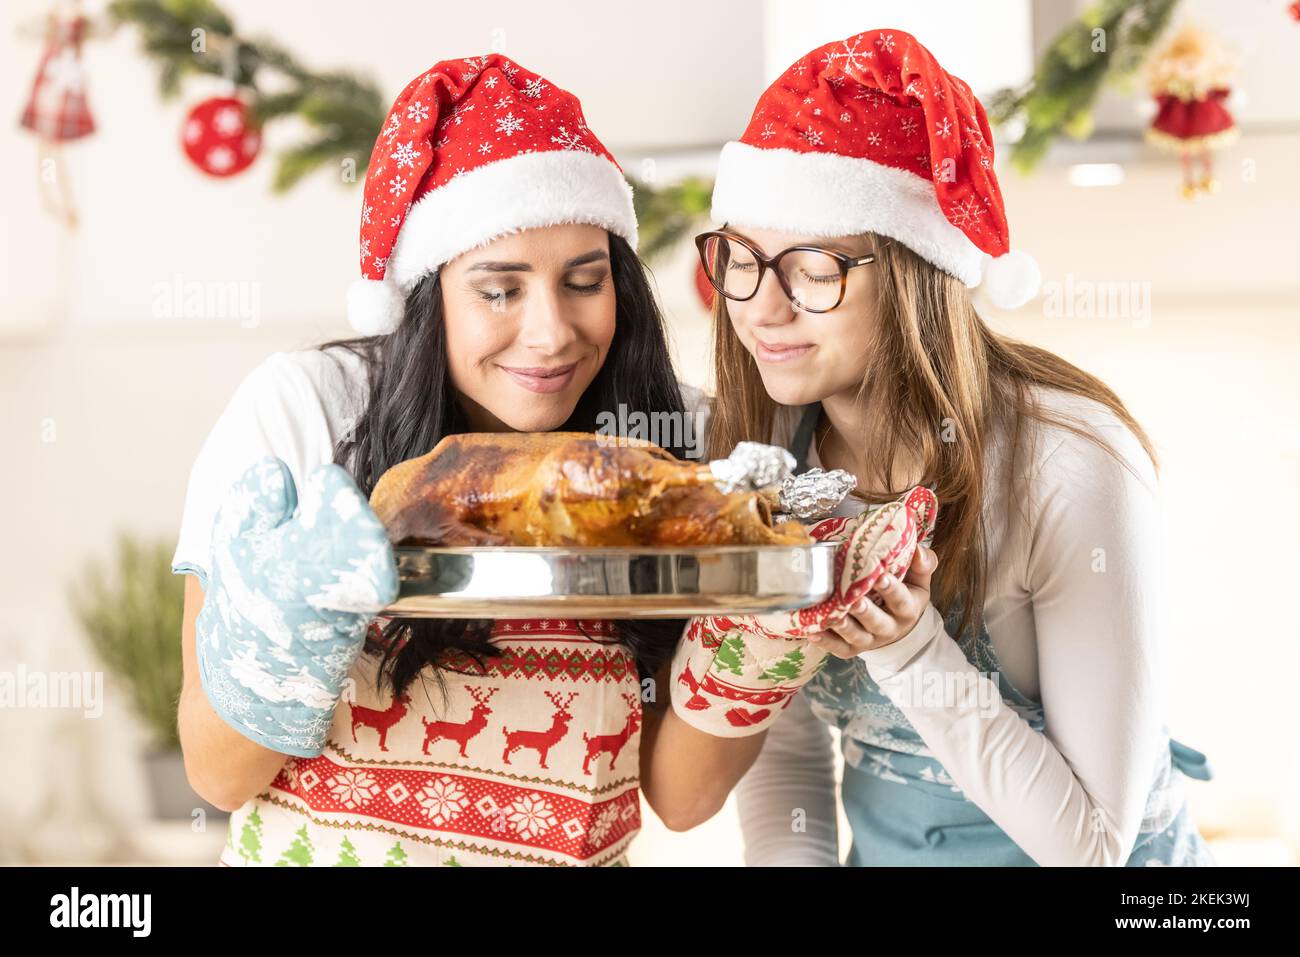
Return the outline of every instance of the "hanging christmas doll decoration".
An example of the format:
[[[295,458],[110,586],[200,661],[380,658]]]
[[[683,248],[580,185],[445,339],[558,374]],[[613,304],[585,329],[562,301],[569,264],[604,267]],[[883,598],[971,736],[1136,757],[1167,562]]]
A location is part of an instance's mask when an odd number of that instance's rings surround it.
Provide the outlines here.
[[[38,172],[39,191],[43,204],[51,214],[71,227],[76,227],[77,215],[62,154],[62,144],[88,136],[95,131],[95,122],[89,106],[81,54],[82,45],[89,37],[111,33],[112,24],[93,21],[82,13],[79,0],[62,0],[54,4],[46,17],[22,26],[20,34],[41,37],[44,49],[29,96],[21,116],[20,125],[37,136],[39,145]]]
[[[1212,37],[1197,27],[1187,26],[1182,29],[1164,49],[1154,54],[1148,66],[1149,89],[1156,101],[1157,113],[1145,135],[1149,143],[1180,156],[1183,170],[1182,196],[1191,199],[1202,193],[1218,191],[1218,183],[1212,173],[1212,152],[1230,146],[1238,137],[1239,132],[1227,104],[1231,91],[1229,82],[1235,69],[1222,46]],[[1198,159],[1201,171],[1198,179],[1193,168]]]
[[[246,104],[234,94],[210,98],[199,103],[188,114],[182,128],[182,146],[188,158],[203,172],[214,177],[229,177],[241,172],[252,163],[260,151],[262,140],[260,128],[254,121]]]

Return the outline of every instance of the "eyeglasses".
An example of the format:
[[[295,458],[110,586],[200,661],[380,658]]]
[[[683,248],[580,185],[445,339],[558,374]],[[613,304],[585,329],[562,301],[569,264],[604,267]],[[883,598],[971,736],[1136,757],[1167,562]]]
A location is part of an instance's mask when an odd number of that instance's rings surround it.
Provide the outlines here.
[[[723,296],[734,301],[747,301],[757,293],[766,270],[773,269],[783,291],[797,309],[812,313],[830,312],[844,299],[849,269],[874,262],[875,254],[853,257],[817,246],[792,246],[769,258],[741,237],[720,230],[701,233],[695,240],[706,275],[713,287]]]

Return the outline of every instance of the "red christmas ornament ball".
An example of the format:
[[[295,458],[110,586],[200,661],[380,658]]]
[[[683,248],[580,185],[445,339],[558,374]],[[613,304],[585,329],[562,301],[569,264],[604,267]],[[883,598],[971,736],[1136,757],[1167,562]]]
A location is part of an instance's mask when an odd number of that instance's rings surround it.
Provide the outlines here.
[[[188,114],[182,128],[182,146],[189,159],[203,172],[214,177],[228,177],[242,172],[252,163],[260,151],[262,141],[260,129],[252,119],[246,104],[238,97],[224,96],[207,99],[196,105]]]
[[[694,279],[695,288],[701,302],[707,309],[711,309],[717,292],[710,281],[702,263],[697,262]]]

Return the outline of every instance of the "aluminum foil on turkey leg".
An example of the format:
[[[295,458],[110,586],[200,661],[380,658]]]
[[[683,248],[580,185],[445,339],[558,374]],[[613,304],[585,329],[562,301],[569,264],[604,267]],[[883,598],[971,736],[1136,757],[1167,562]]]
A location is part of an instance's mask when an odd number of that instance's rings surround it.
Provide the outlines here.
[[[841,468],[829,471],[815,468],[799,475],[792,474],[797,460],[786,450],[776,446],[747,441],[739,443],[727,459],[713,460],[708,464],[723,492],[745,491],[770,492],[775,489],[775,506],[780,512],[776,519],[791,518],[806,522],[819,520],[829,515],[858,483],[856,477]]]

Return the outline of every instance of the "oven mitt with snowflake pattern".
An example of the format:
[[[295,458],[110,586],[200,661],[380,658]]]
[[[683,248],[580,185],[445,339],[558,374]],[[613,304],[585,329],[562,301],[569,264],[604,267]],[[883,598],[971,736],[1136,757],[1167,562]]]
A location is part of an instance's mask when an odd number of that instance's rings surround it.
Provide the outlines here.
[[[937,514],[937,501],[932,491],[922,486],[911,490],[896,501],[868,509],[851,518],[835,517],[819,521],[807,529],[816,541],[840,543],[834,559],[834,593],[816,605],[794,610],[744,616],[708,616],[692,618],[675,653],[670,672],[672,705],[678,716],[697,729],[721,737],[740,737],[766,730],[801,687],[820,670],[828,653],[806,639],[843,621],[858,598],[870,591],[885,572],[900,578],[907,572],[917,545],[930,543]]]
[[[345,469],[331,463],[316,467],[305,477],[301,500],[287,464],[268,455],[250,466],[225,497],[214,523],[207,593],[196,623],[196,651],[202,684],[213,708],[222,719],[245,736],[271,750],[309,758],[322,752],[344,682],[363,644],[368,622],[396,598],[399,584],[394,555],[386,531]]]

